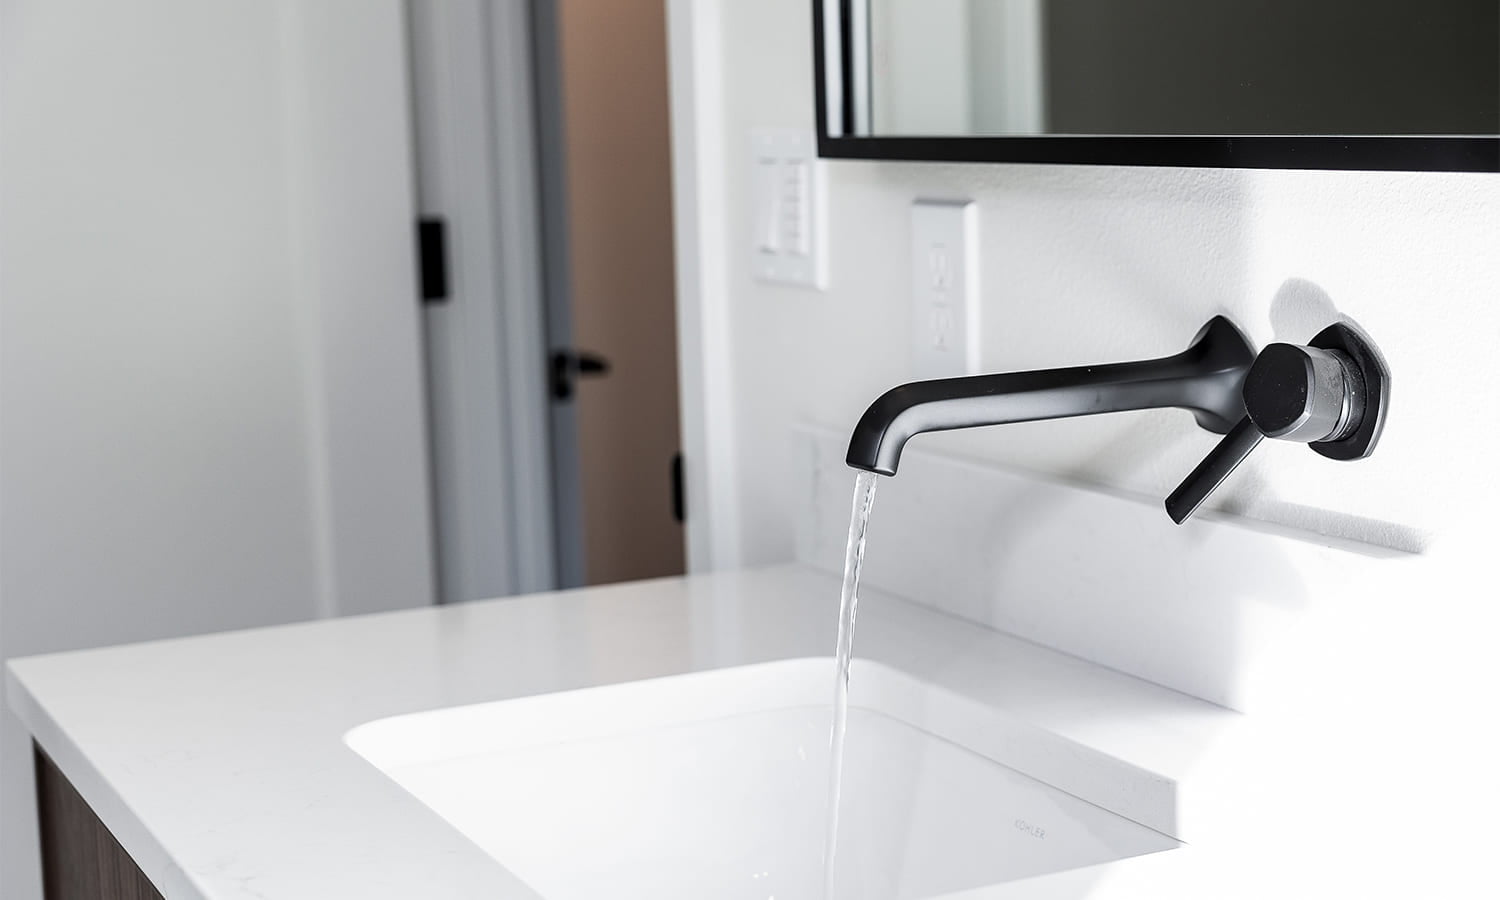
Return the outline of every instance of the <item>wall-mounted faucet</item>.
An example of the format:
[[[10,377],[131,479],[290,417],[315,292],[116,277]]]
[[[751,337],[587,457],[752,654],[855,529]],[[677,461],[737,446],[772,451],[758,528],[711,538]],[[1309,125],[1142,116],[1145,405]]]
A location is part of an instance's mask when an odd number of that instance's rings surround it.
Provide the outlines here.
[[[1211,318],[1184,352],[1155,360],[942,379],[902,384],[879,397],[861,417],[852,435],[846,460],[850,467],[894,476],[905,444],[916,433],[1151,408],[1179,408],[1192,411],[1200,426],[1223,435],[1246,416],[1240,389],[1256,353],[1244,336],[1226,317]]]
[[[924,432],[1151,408],[1179,408],[1192,411],[1199,425],[1226,437],[1167,500],[1168,514],[1180,525],[1265,437],[1305,442],[1325,457],[1349,460],[1368,456],[1381,434],[1390,378],[1378,353],[1362,334],[1347,324],[1334,325],[1319,333],[1307,346],[1274,343],[1257,355],[1239,329],[1222,316],[1211,319],[1182,353],[1154,360],[942,379],[904,384],[887,391],[866,410],[852,433],[846,461],[852,468],[894,476],[906,441]]]

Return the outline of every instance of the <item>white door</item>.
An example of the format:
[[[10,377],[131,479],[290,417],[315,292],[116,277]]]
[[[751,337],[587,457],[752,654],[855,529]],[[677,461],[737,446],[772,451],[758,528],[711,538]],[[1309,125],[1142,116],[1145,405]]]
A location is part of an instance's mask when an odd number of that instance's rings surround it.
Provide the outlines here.
[[[432,567],[415,284],[406,37],[400,0],[247,0],[213,3],[196,0],[0,0],[0,651],[4,657],[430,603]],[[10,900],[40,898],[28,737],[7,711],[0,718],[0,895]]]

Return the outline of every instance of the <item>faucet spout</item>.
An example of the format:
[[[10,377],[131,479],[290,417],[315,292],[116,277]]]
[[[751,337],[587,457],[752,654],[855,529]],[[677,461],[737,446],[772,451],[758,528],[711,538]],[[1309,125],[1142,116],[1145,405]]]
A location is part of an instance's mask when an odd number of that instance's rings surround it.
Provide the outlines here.
[[[884,393],[863,414],[852,435],[846,461],[851,467],[890,476],[896,473],[903,447],[912,436],[925,432],[1152,408],[1181,408],[1193,412],[1200,427],[1224,434],[1246,414],[1240,388],[1256,354],[1246,338],[1228,319],[1217,315],[1199,331],[1191,345],[1180,354],[1153,360],[931,380],[900,385]]]

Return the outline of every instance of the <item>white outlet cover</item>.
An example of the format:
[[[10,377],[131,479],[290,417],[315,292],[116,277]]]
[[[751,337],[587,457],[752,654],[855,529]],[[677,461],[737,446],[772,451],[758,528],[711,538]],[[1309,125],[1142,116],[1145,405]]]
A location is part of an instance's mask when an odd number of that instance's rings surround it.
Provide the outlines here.
[[[758,280],[825,289],[827,280],[825,220],[826,210],[823,181],[823,164],[817,157],[815,134],[808,129],[758,128],[751,131],[751,183],[753,218],[752,238],[749,244],[752,269]]]
[[[955,377],[979,373],[979,289],[976,206],[973,202],[917,200],[911,210],[911,276],[913,377],[920,379]]]

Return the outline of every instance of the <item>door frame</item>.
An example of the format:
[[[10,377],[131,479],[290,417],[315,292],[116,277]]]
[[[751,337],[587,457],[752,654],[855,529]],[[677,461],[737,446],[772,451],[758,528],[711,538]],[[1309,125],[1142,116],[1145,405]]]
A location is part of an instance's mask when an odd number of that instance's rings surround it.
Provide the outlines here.
[[[538,122],[548,103],[539,91],[533,4],[486,0],[408,0],[418,214],[444,220],[450,297],[423,307],[440,602],[454,602],[552,589],[560,584],[547,371],[551,282],[543,263],[552,237],[543,228]]]
[[[724,210],[728,210],[721,12],[719,0],[667,0],[670,104],[671,108],[680,416],[686,512],[687,570],[690,574],[737,568],[743,565],[734,392],[728,250],[731,244]]]
[[[529,0],[535,81],[537,166],[536,175],[540,199],[539,224],[543,250],[545,324],[549,350],[568,353],[573,346],[572,304],[573,292],[567,173],[567,139],[563,103],[563,67],[558,0]],[[587,583],[583,493],[577,410],[572,402],[550,402],[548,425],[551,438],[552,532],[555,541],[557,584],[559,588],[581,587]]]

